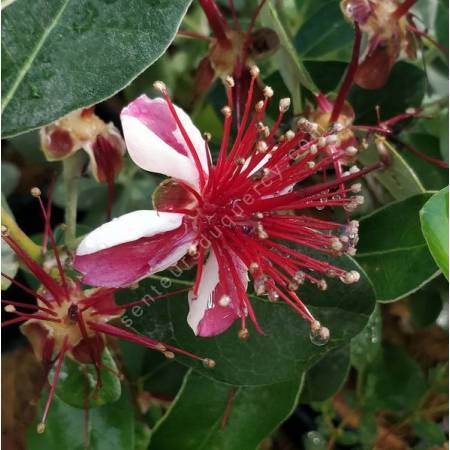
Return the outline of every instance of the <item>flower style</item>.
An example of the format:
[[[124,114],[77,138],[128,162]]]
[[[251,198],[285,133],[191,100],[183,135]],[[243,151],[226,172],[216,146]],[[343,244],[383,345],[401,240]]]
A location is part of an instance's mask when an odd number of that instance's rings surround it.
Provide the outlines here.
[[[328,179],[327,171],[334,162],[348,156],[348,150],[335,146],[344,130],[341,126],[322,130],[319,125],[303,118],[298,121],[296,131],[288,130],[278,139],[276,134],[290,103],[289,99],[280,99],[278,118],[272,128],[264,124],[265,111],[273,92],[269,87],[265,87],[265,100],[257,103],[251,115],[252,90],[259,71],[254,67],[245,110],[233,144],[229,145],[232,120],[231,108],[233,80],[229,77],[226,82],[228,105],[223,108],[224,132],[217,162],[214,166],[208,146],[208,135],[204,138],[185,112],[173,104],[162,81],[154,84],[164,97],[152,99],[142,95],[131,103],[120,113],[130,157],[143,169],[172,177],[162,183],[153,196],[155,210],[132,212],[104,224],[86,236],[77,250],[73,266],[83,274],[83,281],[94,286],[125,286],[173,265],[186,254],[195,255],[198,263],[195,283],[188,296],[189,306],[188,323],[198,336],[212,336],[224,332],[236,319],[241,321],[240,337],[249,336],[245,318],[250,317],[257,330],[261,332],[250,301],[246,293],[250,275],[257,295],[267,294],[271,301],[283,300],[311,324],[312,331],[327,339],[330,332],[317,321],[295,292],[303,282],[312,282],[322,289],[328,288],[323,275],[340,278],[344,283],[358,282],[359,274],[355,271],[347,272],[333,265],[306,254],[302,247],[331,255],[354,254],[358,237],[358,224],[355,220],[343,225],[315,217],[308,211],[330,207],[341,207],[350,212],[363,202],[363,196],[351,194],[360,192],[360,184],[345,185],[374,168],[350,168],[348,175]],[[316,184],[311,183],[317,173],[323,181]],[[295,210],[303,214],[292,215],[289,210]],[[298,182],[303,187],[293,189]]]
[[[50,391],[42,419],[37,428],[40,433],[44,431],[48,415],[63,361],[66,356],[81,363],[94,364],[97,372],[97,388],[101,386],[100,370],[102,366],[101,358],[105,345],[105,336],[112,336],[127,340],[160,352],[169,359],[175,356],[174,352],[200,360],[207,367],[214,367],[215,362],[207,358],[201,358],[183,350],[115,326],[107,323],[121,316],[127,308],[146,303],[146,299],[134,301],[123,305],[117,305],[114,296],[116,289],[106,288],[98,288],[83,290],[78,280],[65,273],[64,260],[55,242],[54,236],[49,224],[49,217],[40,197],[40,189],[32,188],[32,194],[38,198],[45,221],[45,234],[42,253],[45,253],[49,237],[52,250],[54,264],[51,269],[47,263],[41,264],[34,260],[10,231],[7,226],[2,225],[2,238],[12,249],[23,264],[33,275],[40,284],[39,288],[35,291],[8,275],[2,272],[2,276],[36,299],[36,304],[26,303],[2,299],[6,311],[17,316],[2,323],[2,327],[22,322],[21,331],[28,339],[36,356],[43,364],[47,373],[54,364],[55,369]],[[152,300],[173,295],[178,292],[173,292],[156,297]]]
[[[86,108],[72,112],[55,122],[42,128],[40,132],[41,142],[41,147],[49,161],[63,160],[82,148],[86,151],[90,159],[90,168],[95,178],[98,182],[111,184],[121,169],[125,152],[125,144],[121,135],[112,122],[107,124],[94,113],[93,108]]]

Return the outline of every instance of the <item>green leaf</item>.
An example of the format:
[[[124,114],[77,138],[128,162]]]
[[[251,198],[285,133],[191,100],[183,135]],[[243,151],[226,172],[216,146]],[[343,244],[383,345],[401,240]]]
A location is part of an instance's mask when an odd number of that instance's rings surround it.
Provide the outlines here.
[[[442,293],[443,291],[448,293],[448,284],[442,275],[440,276],[419,290],[408,297],[408,304],[412,321],[417,327],[425,327],[434,324],[441,313],[444,299]]]
[[[420,219],[423,233],[431,253],[434,259],[448,280],[449,268],[448,264],[449,254],[449,239],[448,235],[449,223],[449,208],[448,204],[449,200],[448,187],[435,194],[423,207],[420,212]]]
[[[313,61],[307,60],[303,63],[319,89],[323,93],[327,93],[332,91],[336,91],[347,67],[346,63],[335,61]]]
[[[100,102],[122,89],[161,55],[172,41],[189,4],[190,0],[174,0],[167,2],[152,0],[38,0],[31,2],[24,0],[17,0],[2,13],[2,114],[3,136],[12,136],[49,123],[73,110]]]
[[[411,424],[416,434],[420,439],[420,444],[414,449],[426,449],[437,448],[443,445],[447,440],[443,425],[437,423],[429,419],[416,419]]]
[[[326,400],[331,397],[340,390],[348,375],[350,367],[350,348],[346,346],[331,351],[324,356],[321,360],[308,370],[305,377],[305,385],[302,391],[300,402],[305,403],[318,402]]]
[[[17,257],[15,253],[8,244],[6,244],[2,239],[1,244],[1,265],[2,271],[14,279],[18,271],[19,267],[19,262]],[[13,217],[12,211],[10,209],[5,196],[2,187],[1,200],[1,206]],[[3,276],[1,279],[1,290],[7,290],[12,283]],[[2,184],[3,182],[3,175],[2,177]],[[3,163],[2,166],[3,169]]]
[[[144,390],[157,394],[160,397],[166,397],[170,398],[175,396],[180,388],[185,374],[188,369],[185,365],[180,364],[175,360],[169,360],[158,352],[153,352],[142,346],[125,341],[118,341],[121,348],[121,360],[123,364],[127,379],[132,380],[142,386]]]
[[[89,411],[87,418],[89,422],[85,423],[85,411],[72,407],[55,397],[51,407],[45,432],[41,434],[36,433],[36,421],[27,432],[27,450],[62,450],[83,450],[88,448],[94,450],[135,450],[135,421],[131,399],[127,389],[123,389],[120,399],[115,402]],[[37,418],[41,417],[46,398],[44,394],[39,402]],[[85,443],[85,435],[89,440]]]
[[[317,92],[318,90],[312,79],[299,58],[284,27],[279,18],[273,3],[269,0],[263,11],[263,23],[274,30],[278,34],[280,41],[280,48],[276,54],[279,70],[284,81],[292,96],[294,113],[299,113],[301,108],[300,85],[302,85],[312,92]]]
[[[7,197],[16,189],[20,176],[20,172],[16,165],[12,163],[8,162],[1,162],[1,186],[2,194]]]
[[[160,421],[153,432],[149,450],[203,450],[215,449],[226,450],[254,450],[260,442],[284,421],[296,406],[302,383],[302,376],[292,381],[259,387],[236,387],[210,380],[195,373],[189,373],[185,379],[184,385],[165,417]],[[231,396],[231,408],[225,425],[223,418]]]
[[[406,149],[402,150],[402,156],[427,190],[440,190],[448,185],[448,169],[440,167],[425,161],[416,155]],[[432,135],[423,133],[414,133],[404,133],[404,141],[413,146],[416,150],[420,151],[426,155],[441,161],[442,157],[440,150],[440,140]]]
[[[387,409],[398,414],[401,413],[406,413],[414,411],[419,402],[422,398],[427,388],[427,384],[424,375],[420,366],[399,347],[385,345],[376,359],[371,366],[367,374],[365,389],[365,398],[366,406],[372,410],[378,411],[382,409]]]
[[[439,42],[444,46],[448,46],[449,38],[449,13],[448,0],[439,0],[437,10],[435,17],[435,30],[436,36]]]
[[[425,192],[425,188],[415,172],[402,155],[396,149],[390,142],[384,141],[384,146],[388,153],[390,161],[388,168],[378,170],[369,175],[370,179],[374,179],[384,187],[395,200],[403,200],[413,195]],[[369,165],[377,163],[380,158],[375,144],[371,144],[369,148],[361,152],[358,157],[358,160],[365,165]]]
[[[350,339],[363,329],[374,307],[374,296],[372,288],[366,276],[362,272],[360,281],[354,285],[346,285],[334,279],[328,280],[328,291],[318,291],[315,286],[304,284],[299,295],[317,319],[331,330],[331,338],[328,344],[320,347],[313,344],[309,337],[309,325],[284,303],[274,304],[256,297],[251,299],[256,315],[265,335],[261,336],[250,326],[250,337],[244,342],[237,338],[239,324],[235,323],[228,331],[218,336],[209,338],[196,337],[187,323],[188,305],[186,293],[149,304],[138,311],[128,311],[122,319],[123,323],[134,328],[141,333],[162,341],[170,341],[177,346],[201,356],[213,358],[216,362],[216,367],[212,369],[203,368],[197,361],[180,357],[180,360],[192,366],[206,376],[235,385],[258,385],[282,382],[297,377],[315,363],[326,353],[332,349],[346,345]],[[184,287],[192,287],[192,282],[176,278],[177,271],[173,270],[140,282],[136,290],[119,292],[117,298],[127,301],[147,295],[155,295]],[[347,270],[361,270],[350,258],[345,257],[333,262]]]
[[[367,90],[354,85],[350,91],[349,100],[355,111],[356,115],[356,123],[361,124],[374,124],[378,122],[376,111],[376,106],[380,106],[380,112],[381,120],[385,120],[403,112],[409,107],[420,107],[426,90],[426,77],[424,71],[415,65],[401,61],[394,66],[387,82],[383,88],[372,90]]]
[[[364,217],[360,221],[360,238],[358,246],[358,253],[356,258],[368,275],[375,288],[377,300],[381,302],[388,302],[397,300],[415,291],[436,276],[438,271],[422,234],[419,217],[419,211],[430,197],[431,193],[417,194],[405,200],[387,205]]]
[[[344,17],[338,1],[332,0],[325,4],[311,17],[303,24],[294,39],[294,45],[300,56],[305,59],[323,61],[341,61],[348,62],[350,59],[354,33],[352,26]]]
[[[379,306],[377,306],[373,312],[365,328],[356,336],[351,340],[351,364],[359,370],[363,369],[371,363],[377,356],[381,348],[381,337],[382,327],[381,315]]]
[[[14,278],[16,275],[19,268],[19,262],[16,255],[9,245],[2,240],[1,243],[1,267],[3,272],[10,277]],[[1,281],[1,290],[5,290],[8,289],[12,282],[2,276]]]
[[[117,401],[121,394],[121,385],[117,375],[118,369],[111,354],[107,348],[105,348],[102,355],[101,361],[103,366],[100,370],[101,384],[100,388],[96,390],[97,379],[97,375],[93,364],[81,364],[66,357],[61,368],[61,373],[56,388],[56,395],[63,401],[69,405],[78,408],[85,408],[87,403],[92,408]],[[49,374],[49,382],[53,381],[53,369]]]

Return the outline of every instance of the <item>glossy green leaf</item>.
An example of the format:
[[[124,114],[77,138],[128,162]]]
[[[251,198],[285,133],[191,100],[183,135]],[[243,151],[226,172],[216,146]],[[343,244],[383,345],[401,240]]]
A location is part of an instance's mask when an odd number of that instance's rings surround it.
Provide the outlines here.
[[[421,231],[419,215],[419,211],[432,194],[425,193],[412,196],[408,199],[387,205],[364,217],[360,221],[360,238],[358,246],[357,260],[365,270],[374,286],[376,293],[377,300],[381,302],[395,301],[415,291],[439,274],[437,268],[431,256]]]
[[[96,407],[117,401],[121,394],[121,386],[120,381],[117,375],[118,369],[109,350],[105,348],[103,352],[101,360],[103,366],[100,370],[101,384],[100,388],[96,389],[97,379],[97,375],[93,364],[81,364],[66,357],[61,368],[60,376],[56,388],[56,395],[67,404],[77,408],[85,408],[87,403],[91,407]],[[49,375],[49,382],[53,381],[53,369]]]
[[[448,185],[448,169],[433,164],[424,160],[407,149],[398,146],[403,158],[414,172],[427,190],[440,190]],[[429,134],[413,132],[415,133],[403,133],[402,138],[415,149],[430,157],[438,160],[442,160],[442,156],[440,150],[440,140],[436,137]]]
[[[36,431],[37,420],[29,429],[27,435],[27,450],[84,450],[88,448],[94,450],[135,450],[135,421],[132,402],[127,389],[123,389],[120,399],[113,403],[89,410],[86,423],[85,411],[72,407],[55,397],[51,407],[45,432],[39,435]],[[37,419],[41,416],[47,395],[42,395],[38,406]]]
[[[175,0],[168,2],[156,0],[37,0],[31,2],[24,0],[17,0],[2,12],[2,136],[9,136],[21,133],[48,123],[75,109],[97,103],[111,96],[124,87],[161,55],[173,39],[183,16],[189,4],[190,0]]]
[[[306,70],[301,60],[298,56],[295,49],[292,44],[287,32],[280,20],[273,2],[269,0],[263,12],[263,23],[271,28],[278,34],[280,41],[280,47],[276,54],[279,70],[283,79],[291,94],[293,103],[293,108],[295,113],[299,113],[301,108],[300,89],[300,84],[313,92],[318,92],[317,88],[309,74]]]
[[[434,22],[436,36],[439,42],[444,46],[448,46],[449,38],[449,8],[447,0],[438,0],[437,11],[435,17],[435,24]]]
[[[210,380],[195,373],[189,373],[179,394],[166,415],[154,429],[149,450],[208,450],[212,449],[229,450],[254,450],[262,440],[274,430],[292,411],[296,407],[302,384],[302,377],[287,382],[258,387],[235,387]],[[231,396],[230,413],[224,422],[224,415]]]
[[[348,62],[351,56],[352,44],[354,37],[354,33],[351,24],[345,19],[340,7],[339,2],[332,0],[326,3],[311,17],[301,26],[294,39],[294,44],[296,49],[301,57],[308,60],[333,61],[341,61]]]
[[[423,233],[431,253],[434,259],[448,280],[449,266],[449,238],[448,234],[449,226],[449,205],[448,207],[449,196],[447,187],[434,195],[423,207],[420,212],[420,219]]]
[[[154,302],[142,307],[139,311],[129,311],[122,319],[123,323],[134,328],[140,332],[162,341],[170,340],[176,345],[201,356],[213,358],[216,362],[216,367],[212,369],[203,368],[198,362],[183,358],[181,360],[194,367],[203,374],[214,379],[236,385],[256,385],[276,383],[297,377],[315,363],[327,352],[348,343],[350,339],[363,329],[374,307],[374,296],[372,288],[363,272],[360,281],[351,287],[333,279],[328,280],[328,290],[323,292],[311,285],[303,285],[299,294],[315,316],[331,330],[331,341],[323,347],[314,345],[309,338],[309,325],[285,304],[274,304],[253,296],[252,301],[256,315],[265,335],[261,336],[251,326],[249,339],[243,342],[236,337],[240,325],[236,322],[228,331],[216,337],[208,338],[195,337],[186,320],[188,310],[187,293],[181,294],[172,298]],[[172,273],[167,273],[141,281],[137,290],[120,292],[117,297],[127,300],[141,298],[145,295],[155,295],[184,287],[192,286],[192,282],[177,279]],[[336,263],[349,270],[354,269],[360,270],[350,258],[340,258]]]
[[[350,367],[350,348],[347,346],[333,350],[328,353],[317,363],[306,372],[305,377],[305,384],[301,394],[300,403],[306,403],[317,402],[326,400],[334,395],[341,387],[345,381],[348,375]]]
[[[424,419],[418,418],[412,422],[413,429],[417,436],[420,440],[419,444],[415,446],[415,450],[424,450],[442,448],[447,440],[445,430],[443,425],[435,422],[429,419]]]
[[[20,172],[16,165],[10,162],[1,162],[1,186],[2,194],[7,197],[16,189],[20,176]]]
[[[356,115],[356,122],[359,124],[372,124],[377,123],[376,105],[380,107],[380,114],[381,120],[385,120],[399,114],[404,113],[407,108],[416,107],[420,106],[426,90],[426,81],[425,72],[415,65],[402,61],[395,64],[386,85],[379,89],[371,90],[367,90],[354,85],[350,91],[349,100],[355,111]]]
[[[415,411],[415,409],[427,389],[427,384],[422,370],[418,364],[401,348],[388,345],[384,345],[382,350],[376,359],[372,364],[367,374],[364,393],[365,395],[366,407],[378,412],[381,409],[387,409],[397,414],[402,413]]]
[[[1,243],[1,267],[2,271],[11,277],[15,277],[19,269],[19,263],[18,259],[16,255],[9,245],[2,240]],[[1,200],[1,206],[12,216],[13,216],[12,212],[9,207],[2,187]],[[1,279],[1,290],[7,290],[12,283],[3,276]],[[3,175],[2,177],[2,184],[3,182]],[[3,169],[3,163],[2,166]]]
[[[389,163],[387,168],[378,170],[369,175],[369,179],[372,178],[382,185],[395,200],[403,200],[415,194],[425,193],[425,188],[417,175],[411,166],[392,144],[385,140],[383,144],[388,155]],[[365,165],[376,164],[380,158],[378,151],[374,143],[369,148],[361,152],[358,157],[358,160]]]
[[[15,254],[11,248],[2,239],[1,244],[1,264],[2,272],[9,276],[14,278],[19,268],[19,262]],[[6,290],[12,284],[9,280],[3,277],[1,279],[1,290]]]
[[[175,396],[180,388],[184,377],[188,369],[186,366],[179,363],[175,360],[169,360],[158,352],[153,352],[142,346],[121,340],[119,344],[121,348],[121,359],[127,379],[136,383],[143,387],[144,390],[151,392],[159,398],[165,397],[170,398]]]
[[[379,306],[377,306],[373,312],[365,328],[356,336],[351,340],[351,364],[359,370],[363,369],[371,363],[377,356],[381,348],[381,338],[382,326],[381,315]]]
[[[417,327],[426,327],[434,324],[442,311],[445,293],[448,295],[448,284],[443,276],[440,276],[419,290],[408,297],[408,304],[412,321]]]

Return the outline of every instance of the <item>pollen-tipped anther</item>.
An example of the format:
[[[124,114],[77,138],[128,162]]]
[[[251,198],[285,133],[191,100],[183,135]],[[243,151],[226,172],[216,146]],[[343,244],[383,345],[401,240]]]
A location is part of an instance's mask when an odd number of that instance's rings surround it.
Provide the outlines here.
[[[343,283],[348,284],[352,284],[358,282],[360,278],[360,273],[354,270],[353,270],[349,272],[348,272],[343,276],[340,278]]]
[[[287,112],[289,108],[291,103],[291,99],[289,98],[281,98],[279,102],[279,111],[283,113]]]
[[[286,131],[285,135],[284,135],[287,142],[291,141],[295,138],[295,134],[292,130],[287,130],[289,131]]]
[[[249,332],[247,328],[243,328],[238,331],[238,338],[242,340],[244,340],[248,339],[249,335]]]
[[[202,361],[203,365],[207,368],[214,368],[216,365],[215,361],[212,359],[208,358],[204,358]]]
[[[333,134],[326,137],[326,144],[331,145],[338,143],[339,139],[337,135]]]
[[[225,294],[224,296],[223,294],[219,300],[219,305],[223,307],[228,307],[231,303],[231,298],[230,296]]]
[[[166,95],[168,92],[166,84],[163,82],[158,80],[153,83],[153,87],[157,90],[161,92],[162,94]]]
[[[7,226],[5,225],[1,225],[1,233],[2,237],[7,237],[9,235],[9,231]]]
[[[274,93],[273,89],[269,86],[265,86],[263,89],[263,93],[264,97],[269,98],[271,98],[274,94]]]
[[[232,113],[232,111],[230,107],[228,106],[224,106],[221,110],[222,114],[227,118],[231,117]]]
[[[358,153],[358,149],[357,148],[353,146],[350,146],[345,149],[345,154],[348,156],[354,156]]]
[[[335,122],[332,126],[333,131],[337,132],[341,132],[344,128],[344,127],[341,123],[337,122]]]
[[[235,84],[234,80],[232,76],[226,76],[224,82],[227,88],[233,88]]]
[[[260,69],[256,65],[252,65],[250,69],[250,73],[253,78],[257,78],[258,77],[260,73]]]
[[[30,191],[31,195],[36,198],[41,196],[41,190],[37,187],[32,187]]]
[[[264,102],[261,100],[262,101],[258,101],[255,105],[255,111],[257,112],[261,112],[263,110],[264,106]]]
[[[268,149],[268,147],[265,141],[258,141],[256,144],[256,151],[259,153],[266,153]]]

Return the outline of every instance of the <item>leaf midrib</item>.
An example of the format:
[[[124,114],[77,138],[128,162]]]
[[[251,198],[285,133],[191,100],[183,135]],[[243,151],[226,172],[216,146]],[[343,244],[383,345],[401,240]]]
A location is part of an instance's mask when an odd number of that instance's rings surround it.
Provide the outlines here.
[[[376,256],[389,254],[406,251],[415,250],[427,247],[426,243],[422,243],[424,244],[419,244],[411,246],[405,247],[398,247],[390,249],[384,250],[375,251],[362,253],[358,252],[356,256],[356,260],[357,259],[361,257],[372,256]]]
[[[25,76],[29,71],[29,70],[41,49],[45,43],[48,37],[58,23],[60,19],[66,8],[70,2],[70,0],[65,0],[61,7],[49,25],[44,31],[41,37],[37,42],[33,50],[20,69],[16,78],[9,91],[3,99],[1,109],[2,113],[10,102]]]

